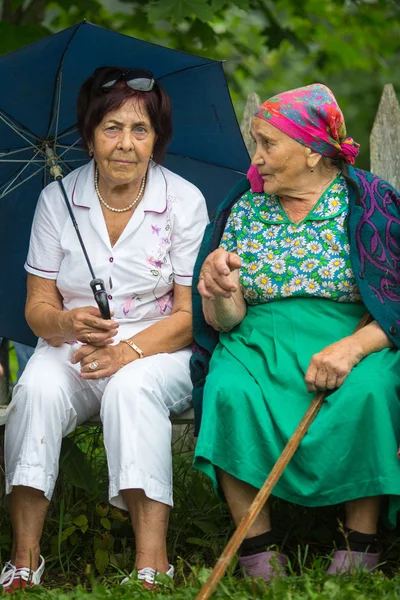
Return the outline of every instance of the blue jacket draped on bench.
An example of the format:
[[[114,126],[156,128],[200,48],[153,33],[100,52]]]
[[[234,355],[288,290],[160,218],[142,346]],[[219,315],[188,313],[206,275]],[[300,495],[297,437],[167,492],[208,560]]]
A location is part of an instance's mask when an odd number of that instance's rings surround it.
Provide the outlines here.
[[[350,253],[353,271],[365,306],[395,345],[400,349],[400,195],[388,182],[370,172],[348,167],[349,197],[348,228],[350,243]],[[236,202],[250,187],[248,180],[244,178],[232,190],[218,208],[215,216],[206,229],[195,267],[193,281],[193,307],[194,351],[191,361],[191,372],[193,384],[193,402],[195,413],[195,435],[197,435],[200,427],[204,386],[211,355],[218,341],[218,333],[205,322],[197,286],[201,267],[207,255],[218,247],[232,207]]]

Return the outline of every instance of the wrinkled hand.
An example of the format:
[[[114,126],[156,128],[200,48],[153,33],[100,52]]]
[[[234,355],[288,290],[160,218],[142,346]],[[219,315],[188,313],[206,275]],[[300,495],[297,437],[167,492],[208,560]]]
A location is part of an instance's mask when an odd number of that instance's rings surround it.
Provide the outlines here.
[[[305,381],[309,392],[331,390],[339,388],[353,368],[356,365],[364,358],[364,353],[362,348],[353,336],[349,336],[335,343],[328,346],[318,353],[313,356],[311,360],[305,376]]]
[[[102,318],[99,309],[91,306],[87,306],[70,310],[65,312],[60,316],[59,321],[60,330],[64,333],[67,333],[69,341],[73,340],[77,340],[83,343],[95,346],[104,346],[112,344],[117,333],[119,325],[115,320],[106,320]]]
[[[111,376],[124,366],[137,358],[135,354],[129,347],[120,343],[114,346],[108,346],[98,347],[88,344],[81,347],[78,351],[74,353],[71,359],[72,364],[76,364],[80,362],[81,366],[81,377],[85,379],[95,380]],[[92,363],[97,363],[98,367],[94,370],[89,368]]]
[[[198,291],[203,298],[214,299],[219,296],[229,299],[238,288],[238,275],[237,271],[241,265],[241,260],[237,254],[228,252],[222,248],[218,248],[207,257],[202,266],[199,278]]]

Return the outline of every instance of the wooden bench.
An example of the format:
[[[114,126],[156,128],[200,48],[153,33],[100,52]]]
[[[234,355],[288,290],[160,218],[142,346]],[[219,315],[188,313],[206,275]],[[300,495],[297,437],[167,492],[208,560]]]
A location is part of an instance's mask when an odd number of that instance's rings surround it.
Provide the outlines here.
[[[173,425],[194,425],[194,413],[193,408],[189,408],[180,415],[171,417],[171,421]],[[0,405],[0,427],[5,424],[6,405]],[[100,425],[101,423],[99,415],[87,422],[87,425]]]
[[[0,428],[5,425],[5,418],[7,406],[5,403],[9,395],[9,379],[5,376],[0,376]],[[189,408],[178,416],[172,416],[171,421],[174,426],[194,426],[194,412],[193,408]],[[9,358],[8,341],[0,338],[1,342],[0,349],[0,359],[5,368],[5,372],[9,375]],[[101,425],[100,415],[97,415],[88,421],[85,425],[91,426],[89,425],[97,426]]]
[[[5,418],[6,410],[7,406],[5,405],[0,405],[0,427],[4,425],[5,423]]]

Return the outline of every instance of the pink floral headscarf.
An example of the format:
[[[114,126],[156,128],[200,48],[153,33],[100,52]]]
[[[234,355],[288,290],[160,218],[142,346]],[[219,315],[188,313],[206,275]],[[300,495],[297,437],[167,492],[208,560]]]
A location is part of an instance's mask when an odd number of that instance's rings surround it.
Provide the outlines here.
[[[267,121],[293,139],[326,157],[342,159],[353,165],[359,152],[359,145],[351,137],[347,137],[346,127],[343,114],[331,90],[324,85],[318,83],[281,93],[267,100],[260,107],[254,115]],[[253,191],[261,191],[263,184],[256,167],[251,167],[248,173],[248,177]],[[258,188],[253,190],[253,183]]]

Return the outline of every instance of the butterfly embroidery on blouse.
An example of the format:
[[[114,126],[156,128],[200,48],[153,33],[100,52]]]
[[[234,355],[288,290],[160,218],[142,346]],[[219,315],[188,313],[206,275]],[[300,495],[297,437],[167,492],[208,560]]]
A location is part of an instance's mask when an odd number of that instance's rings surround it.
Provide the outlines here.
[[[163,261],[159,259],[155,259],[154,257],[149,257],[148,260],[149,263],[154,266],[158,268],[161,268],[163,265]]]
[[[130,311],[134,303],[134,298],[130,298],[124,303],[123,308],[123,312],[124,316],[128,316],[127,315]]]
[[[154,233],[158,236],[160,232],[161,228],[157,226],[153,225],[151,225],[153,235]]]
[[[161,314],[165,314],[168,310],[172,310],[172,293],[168,293],[166,294],[160,298],[156,299],[159,306],[159,309]]]

